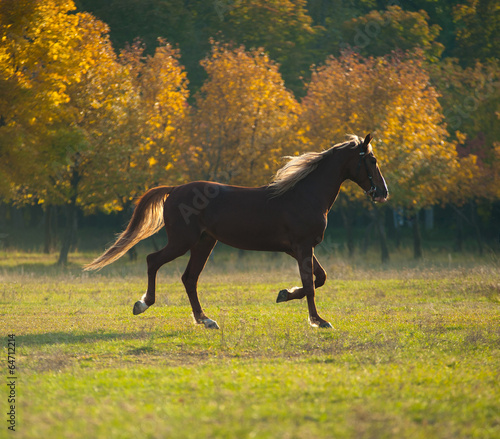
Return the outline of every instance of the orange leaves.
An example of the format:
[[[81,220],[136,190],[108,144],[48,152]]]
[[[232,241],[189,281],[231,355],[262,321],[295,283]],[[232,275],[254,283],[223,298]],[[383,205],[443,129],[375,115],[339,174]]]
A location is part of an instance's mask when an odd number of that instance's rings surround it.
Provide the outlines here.
[[[122,128],[126,125],[132,99],[130,83],[119,64],[106,34],[107,26],[87,13],[73,13],[75,7],[73,1],[55,0],[40,1],[18,0],[14,2],[2,2],[0,8],[0,35],[3,42],[0,51],[0,59],[7,61],[0,63],[0,87],[13,90],[6,100],[0,99],[0,113],[6,120],[6,126],[0,128],[0,149],[16,132],[16,143],[23,148],[15,148],[10,161],[11,165],[21,163],[20,167],[8,170],[12,181],[21,183],[16,190],[51,204],[61,204],[73,197],[85,210],[109,203],[108,197],[120,186],[125,187],[123,172],[128,160],[122,160],[130,145]]]
[[[436,91],[429,83],[429,78],[423,67],[422,57],[400,59],[387,57],[363,59],[352,53],[345,53],[339,59],[329,58],[324,65],[313,72],[307,95],[303,102],[304,110],[301,117],[301,125],[306,127],[310,149],[329,147],[332,142],[340,140],[347,133],[362,134],[372,132],[375,137],[375,153],[380,160],[383,171],[391,190],[391,198],[394,203],[410,207],[415,206],[422,207],[438,202],[444,198],[450,185],[449,181],[458,165],[455,145],[445,141],[448,137]]]
[[[187,131],[191,139],[190,144],[195,145],[196,153],[186,158],[186,163],[191,169],[191,178],[211,179],[240,184],[257,184],[267,182],[271,176],[270,168],[274,168],[274,161],[282,155],[282,142],[296,118],[299,107],[292,94],[286,90],[277,67],[261,49],[245,51],[243,47],[233,48],[213,42],[212,54],[201,62],[209,77],[196,97],[196,105],[193,109],[190,118],[190,126]]]
[[[128,77],[132,82],[137,101],[135,110],[136,124],[136,132],[143,147],[134,154],[134,162],[143,164],[144,175],[142,180],[154,182],[168,178],[165,171],[174,168],[167,165],[178,158],[182,141],[180,130],[188,111],[187,101],[188,95],[188,83],[185,70],[179,62],[180,52],[165,41],[160,39],[160,45],[156,50],[154,56],[144,56],[144,46],[138,41],[120,53],[120,61],[126,70]]]
[[[315,32],[305,10],[306,1],[240,1],[225,13],[224,22],[249,27],[248,40],[252,48],[266,43],[266,49],[249,50],[212,41],[212,52],[201,62],[208,78],[189,104],[188,80],[177,49],[162,40],[153,56],[146,56],[142,45],[137,42],[116,56],[109,41],[106,25],[88,14],[75,12],[72,0],[18,0],[0,2],[0,114],[2,118],[0,145],[11,163],[26,170],[23,176],[32,191],[48,202],[59,202],[68,197],[72,171],[80,173],[78,201],[84,205],[109,209],[129,194],[157,183],[173,184],[190,179],[211,179],[238,184],[265,184],[280,164],[280,156],[327,148],[348,134],[375,134],[374,148],[390,187],[394,204],[421,207],[444,200],[458,200],[475,190],[471,183],[481,166],[489,165],[488,182],[498,181],[499,151],[483,158],[475,148],[467,158],[458,159],[454,142],[449,142],[437,91],[431,86],[426,61],[433,50],[435,29],[427,25],[424,14],[404,12],[392,7],[385,13],[374,13],[353,24],[364,26],[369,18],[380,25],[380,31],[397,30],[397,40],[414,46],[401,22],[411,24],[427,54],[417,53],[410,57],[363,58],[352,53],[328,58],[323,66],[314,68],[305,98],[299,103],[285,86],[275,59],[302,67],[308,58],[292,46]],[[494,62],[488,67],[478,65],[463,71],[442,65],[442,75],[463,101],[443,94],[455,113],[446,115],[448,121],[460,117],[460,129],[465,133],[483,131],[489,119],[480,115],[498,112],[498,70]],[[496,127],[490,127],[487,148],[498,136]],[[487,193],[493,193],[499,185],[488,183]],[[457,133],[458,143],[471,142]],[[286,32],[302,35],[290,39]]]

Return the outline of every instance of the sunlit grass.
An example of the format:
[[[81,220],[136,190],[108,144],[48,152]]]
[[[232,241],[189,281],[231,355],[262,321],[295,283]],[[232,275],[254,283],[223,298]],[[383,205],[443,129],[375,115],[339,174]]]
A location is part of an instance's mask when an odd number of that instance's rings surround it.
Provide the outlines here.
[[[44,263],[42,254],[3,254],[0,260],[0,324],[6,333],[16,334],[19,383],[18,438],[129,438],[259,437],[438,438],[498,437],[500,433],[500,326],[500,271],[494,260],[422,263],[411,266],[407,260],[385,266],[375,261],[363,265],[336,259],[335,255],[323,254],[321,260],[330,275],[326,285],[316,292],[319,312],[333,324],[334,330],[320,330],[309,327],[305,300],[275,304],[278,290],[300,283],[292,258],[261,254],[243,256],[221,252],[210,261],[200,280],[200,298],[208,315],[219,322],[220,330],[214,332],[193,324],[189,304],[180,280],[187,258],[183,258],[160,270],[157,303],[143,314],[132,316],[132,305],[146,289],[145,263],[122,260],[97,274],[82,273],[80,267],[92,254],[73,255],[75,264],[65,269]]]

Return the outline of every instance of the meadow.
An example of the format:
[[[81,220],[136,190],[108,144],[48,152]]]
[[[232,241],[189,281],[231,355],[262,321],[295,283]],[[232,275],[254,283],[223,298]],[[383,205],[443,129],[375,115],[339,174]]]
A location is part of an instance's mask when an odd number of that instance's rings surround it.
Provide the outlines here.
[[[332,253],[319,257],[329,275],[326,285],[316,292],[319,313],[333,324],[333,329],[323,330],[309,327],[305,300],[275,304],[278,290],[299,284],[295,263],[287,256],[220,251],[210,260],[200,280],[200,298],[208,316],[219,322],[220,330],[209,330],[193,324],[189,303],[179,278],[188,259],[182,258],[159,270],[157,303],[142,315],[132,316],[132,306],[145,290],[146,280],[143,254],[136,263],[123,259],[96,274],[83,273],[80,267],[96,253],[71,255],[72,265],[65,269],[54,266],[54,258],[33,252],[0,252],[0,324],[3,341],[2,374],[7,377],[7,334],[16,335],[16,434],[7,430],[7,385],[0,394],[2,419],[0,437],[33,438],[400,438],[500,438],[500,271],[498,260],[491,255],[480,260],[472,256],[457,259],[447,255],[415,263],[404,255],[383,266],[376,257],[361,257],[350,262]]]

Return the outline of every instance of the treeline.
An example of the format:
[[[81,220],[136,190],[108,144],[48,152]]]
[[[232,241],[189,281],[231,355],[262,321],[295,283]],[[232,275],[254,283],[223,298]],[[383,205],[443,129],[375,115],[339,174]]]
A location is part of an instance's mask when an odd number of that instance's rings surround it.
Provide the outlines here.
[[[325,148],[344,139],[346,133],[374,134],[376,153],[391,191],[391,208],[402,208],[410,217],[435,204],[451,204],[460,221],[473,221],[479,203],[487,216],[500,197],[500,170],[497,9],[494,2],[473,0],[457,5],[453,2],[380,2],[365,0],[354,2],[284,0],[266,1],[143,1],[77,2],[79,10],[71,0],[20,0],[0,1],[0,196],[4,203],[39,204],[49,213],[51,206],[64,206],[68,222],[59,261],[65,263],[77,229],[77,212],[113,211],[127,210],[144,190],[158,184],[176,184],[200,178],[235,184],[252,185],[267,184],[281,164],[280,157]],[[349,211],[366,202],[358,188],[347,185],[338,203],[349,233]],[[383,258],[389,258],[384,244],[383,209],[372,209],[382,244]],[[419,242],[415,239],[415,256],[420,255]]]

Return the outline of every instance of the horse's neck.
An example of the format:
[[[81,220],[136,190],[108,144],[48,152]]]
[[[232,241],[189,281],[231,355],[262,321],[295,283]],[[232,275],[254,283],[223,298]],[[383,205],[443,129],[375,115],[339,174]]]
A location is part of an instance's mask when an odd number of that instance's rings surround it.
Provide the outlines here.
[[[339,193],[341,185],[346,178],[345,165],[348,159],[348,151],[337,151],[330,156],[324,159],[324,162],[319,165],[317,169],[312,172],[304,182],[306,191],[311,200],[315,200],[318,207],[324,212],[329,212]]]

